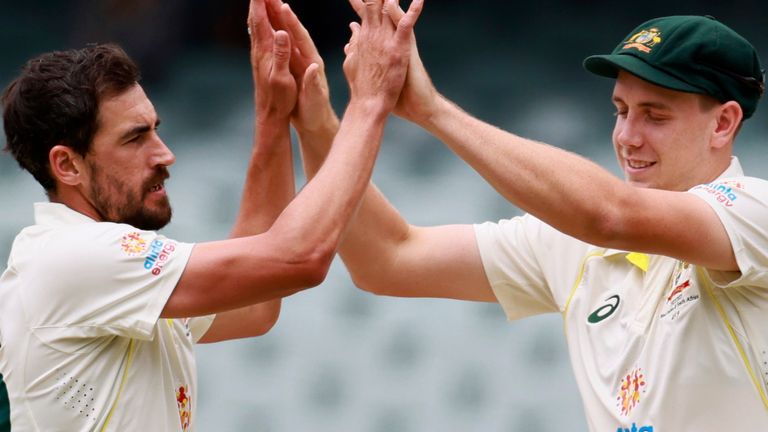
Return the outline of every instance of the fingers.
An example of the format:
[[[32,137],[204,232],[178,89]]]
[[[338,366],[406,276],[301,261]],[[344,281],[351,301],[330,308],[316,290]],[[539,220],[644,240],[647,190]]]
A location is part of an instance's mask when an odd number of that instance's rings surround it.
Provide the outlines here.
[[[290,34],[292,40],[296,48],[302,53],[307,56],[319,58],[319,53],[309,33],[300,21],[288,4],[283,4],[280,11],[281,12],[282,22],[285,26],[285,28]]]
[[[273,63],[272,70],[273,74],[286,74],[290,73],[289,69],[290,55],[291,51],[290,36],[286,31],[279,30],[275,33],[273,47]]]
[[[389,17],[394,25],[397,26],[399,22],[405,14],[405,12],[399,5],[397,0],[386,0],[384,7],[384,11]]]
[[[413,0],[404,16],[399,21],[397,25],[396,36],[399,42],[404,43],[410,39],[413,33],[413,29],[423,8],[424,0]]]
[[[320,91],[321,84],[321,80],[320,67],[317,63],[311,63],[307,68],[304,75],[302,82],[303,90],[311,92],[313,94]]]
[[[354,48],[356,47],[357,43],[357,37],[359,33],[361,28],[360,24],[356,22],[352,22],[349,26],[352,33],[349,43],[346,44],[344,48],[345,55],[350,55],[350,53],[354,52]]]
[[[265,6],[264,0],[251,0],[250,5],[247,23],[249,32],[251,36],[252,43],[257,46],[259,42],[270,41],[272,36],[272,29],[270,25]]]
[[[382,20],[382,16],[383,0],[364,0],[363,17],[363,21],[375,24],[380,24]]]
[[[280,29],[285,30],[286,28],[282,16],[281,10],[283,5],[282,0],[266,0],[266,9],[269,21],[273,29],[278,30]]]
[[[363,0],[348,0],[350,4],[361,19],[363,18],[364,11],[364,7]]]

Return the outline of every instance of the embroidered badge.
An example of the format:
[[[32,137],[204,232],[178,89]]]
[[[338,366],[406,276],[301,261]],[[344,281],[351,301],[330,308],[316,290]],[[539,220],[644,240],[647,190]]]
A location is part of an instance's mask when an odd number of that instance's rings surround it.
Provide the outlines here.
[[[641,368],[635,368],[629,372],[620,380],[619,391],[617,398],[617,405],[622,415],[627,416],[641,401],[642,396],[645,392],[646,381],[644,373]]]
[[[674,271],[669,293],[665,298],[660,317],[662,319],[673,321],[680,317],[682,312],[686,310],[688,306],[699,300],[700,296],[693,279],[695,267],[682,261],[678,261]]]
[[[637,33],[624,43],[623,49],[634,48],[645,53],[650,53],[653,47],[662,41],[661,36],[660,38],[661,33],[659,29],[654,27],[649,29],[643,30]]]

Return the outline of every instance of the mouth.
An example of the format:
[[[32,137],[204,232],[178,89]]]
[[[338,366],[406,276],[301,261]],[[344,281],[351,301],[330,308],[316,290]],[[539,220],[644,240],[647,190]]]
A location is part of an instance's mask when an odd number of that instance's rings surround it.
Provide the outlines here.
[[[167,171],[163,170],[157,172],[155,176],[149,181],[146,183],[150,186],[146,189],[148,194],[165,194],[165,189],[164,184],[166,180],[170,177]]]
[[[655,165],[657,163],[655,162],[646,161],[634,159],[626,159],[626,163],[627,167],[633,170],[640,170],[649,168]]]

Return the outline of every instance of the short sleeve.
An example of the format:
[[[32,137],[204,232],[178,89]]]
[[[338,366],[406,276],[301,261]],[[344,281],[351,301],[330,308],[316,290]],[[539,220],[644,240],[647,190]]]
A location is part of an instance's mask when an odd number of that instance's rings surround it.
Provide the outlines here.
[[[49,344],[56,339],[81,338],[115,335],[146,340],[153,338],[153,329],[167,301],[183,272],[194,245],[178,242],[153,232],[138,230],[130,225],[107,223],[94,223],[58,228],[41,240],[37,258],[30,261],[29,275],[23,300],[31,326],[36,335]]]
[[[580,251],[576,252],[580,257],[584,248],[580,242],[569,242],[568,239],[574,240],[557,231],[530,215],[526,215],[493,223],[489,222],[475,226],[475,230],[478,246],[485,271],[492,288],[509,319],[516,319],[536,314],[562,311],[567,298],[567,289],[570,271],[572,259],[566,258],[574,255],[573,245],[578,243]]]
[[[197,343],[205,334],[209,330],[215,319],[217,315],[214,314],[210,315],[190,318],[188,324],[193,342]]]
[[[768,287],[768,184],[765,180],[749,177],[740,177],[729,179],[723,179],[715,182],[694,187],[689,192],[701,198],[711,206],[718,216],[730,239],[738,265],[740,273],[708,271],[714,280],[720,287],[739,286],[753,286]]]

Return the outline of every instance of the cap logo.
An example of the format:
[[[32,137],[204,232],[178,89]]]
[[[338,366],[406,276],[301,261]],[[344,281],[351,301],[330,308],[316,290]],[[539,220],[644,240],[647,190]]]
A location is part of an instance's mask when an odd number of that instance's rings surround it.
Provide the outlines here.
[[[622,49],[634,48],[645,53],[650,53],[655,45],[661,42],[661,31],[657,28],[654,27],[649,29],[643,30],[633,35],[630,39],[626,41]]]

